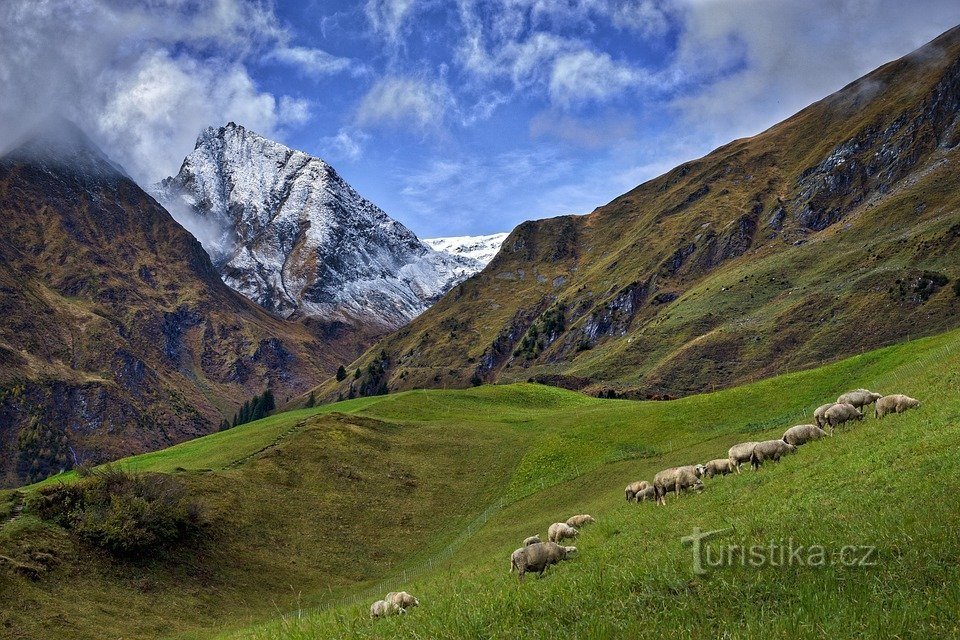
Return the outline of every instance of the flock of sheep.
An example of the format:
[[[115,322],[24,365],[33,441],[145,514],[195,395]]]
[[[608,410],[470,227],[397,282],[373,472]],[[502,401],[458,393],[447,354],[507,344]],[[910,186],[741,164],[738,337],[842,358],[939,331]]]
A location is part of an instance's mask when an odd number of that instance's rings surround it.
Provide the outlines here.
[[[707,463],[670,468],[657,473],[652,484],[646,481],[638,481],[625,486],[625,500],[639,502],[652,500],[661,505],[666,505],[666,496],[672,489],[678,497],[684,489],[704,490],[701,478],[740,472],[741,465],[749,461],[755,470],[767,461],[778,461],[783,456],[795,452],[799,446],[828,435],[832,436],[836,427],[847,422],[864,419],[863,408],[873,403],[875,416],[878,420],[891,413],[899,413],[922,406],[919,401],[901,394],[883,396],[865,389],[858,389],[839,396],[837,401],[820,406],[814,412],[814,424],[806,424],[789,427],[780,439],[736,444],[728,449],[728,457],[711,460]],[[562,546],[560,542],[579,536],[579,527],[596,522],[592,515],[574,515],[564,522],[553,523],[548,530],[548,542],[543,542],[538,534],[524,539],[523,546],[512,552],[510,560],[510,573],[516,571],[521,582],[527,572],[543,575],[548,567],[566,559],[577,551],[576,546]],[[405,592],[393,592],[370,606],[370,617],[376,618],[405,612],[407,608],[419,605],[419,600]]]
[[[891,413],[902,413],[908,409],[921,407],[921,403],[917,400],[901,394],[883,396],[865,389],[858,389],[839,396],[836,402],[825,404],[817,408],[814,413],[814,424],[797,425],[787,429],[780,439],[736,444],[728,449],[728,457],[712,460],[705,464],[689,465],[667,469],[656,474],[652,484],[646,481],[638,481],[625,486],[625,496],[627,501],[641,502],[645,500],[652,500],[661,505],[666,505],[666,494],[674,490],[677,496],[685,489],[703,490],[702,477],[710,478],[740,471],[741,465],[749,461],[755,470],[767,461],[778,461],[782,456],[794,453],[799,446],[827,435],[826,427],[832,437],[836,427],[849,421],[863,420],[863,407],[873,404],[875,416],[878,420]]]

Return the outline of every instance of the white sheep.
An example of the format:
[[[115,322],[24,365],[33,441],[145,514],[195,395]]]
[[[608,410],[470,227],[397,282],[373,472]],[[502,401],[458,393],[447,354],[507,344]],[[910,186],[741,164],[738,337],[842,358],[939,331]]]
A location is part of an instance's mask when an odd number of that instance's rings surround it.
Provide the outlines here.
[[[579,533],[577,529],[563,522],[558,522],[551,525],[548,530],[548,540],[554,543],[558,543],[562,540],[568,538],[575,538]]]
[[[538,573],[541,577],[550,565],[555,564],[568,558],[571,554],[576,553],[577,548],[573,546],[562,546],[552,542],[533,544],[516,550],[512,553],[510,572],[517,570],[518,574],[518,580],[522,582],[524,578],[524,574],[529,571]]]
[[[419,605],[419,600],[410,594],[404,591],[399,592],[391,592],[386,595],[385,600],[389,603],[399,608],[401,613],[405,612],[408,609]]]
[[[732,462],[737,473],[740,473],[740,468],[743,463],[749,462],[753,448],[759,443],[754,441],[735,444],[728,451],[728,456],[731,461]]]
[[[371,619],[383,617],[404,612],[399,606],[385,600],[379,600],[370,605],[370,615]]]
[[[579,515],[571,516],[566,522],[567,525],[571,527],[581,527],[587,524],[591,524],[596,522],[592,516],[585,514],[581,514]]]
[[[651,486],[653,485],[646,481],[637,481],[627,485],[625,489],[625,497],[628,502],[635,499],[637,493],[641,492]]]
[[[834,404],[824,415],[827,423],[830,427],[831,436],[834,431],[835,427],[853,420],[863,420],[863,413],[851,404],[847,403]]]
[[[921,402],[908,396],[901,394],[892,394],[894,395],[884,396],[877,401],[875,407],[875,417],[879,419],[891,413],[899,414],[909,409],[921,407]]]
[[[692,488],[698,491],[703,491],[703,484],[700,478],[705,474],[705,467],[701,465],[687,465],[685,466],[672,468],[661,471],[654,477],[654,485],[656,492],[657,504],[666,505],[665,495],[673,489],[679,497],[681,490]]]
[[[838,397],[837,404],[841,404],[845,403],[850,404],[857,408],[862,410],[866,406],[874,403],[882,397],[882,394],[876,393],[863,388],[845,393]]]
[[[722,458],[709,461],[705,466],[705,474],[707,478],[711,478],[717,475],[724,475],[732,473],[736,470],[736,464],[729,458]]]
[[[827,433],[817,425],[809,424],[797,425],[790,428],[783,434],[782,440],[787,443],[792,445],[799,446],[811,441],[824,437]]]
[[[796,452],[796,447],[779,439],[777,440],[769,440],[758,443],[754,448],[750,458],[752,466],[756,470],[767,460],[779,461],[782,456]]]
[[[537,535],[530,536],[524,539],[523,546],[527,546],[538,543],[542,542],[541,538],[540,538],[539,534],[535,534]]]
[[[815,410],[814,415],[814,421],[816,425],[822,428],[827,424],[825,416],[826,412],[837,403],[832,402],[822,405]]]

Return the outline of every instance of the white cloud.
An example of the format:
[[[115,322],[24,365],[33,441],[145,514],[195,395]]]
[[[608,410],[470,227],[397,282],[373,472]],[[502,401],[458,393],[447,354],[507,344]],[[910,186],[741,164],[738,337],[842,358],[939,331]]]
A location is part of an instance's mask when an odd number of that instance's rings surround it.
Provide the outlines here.
[[[356,117],[358,124],[362,126],[389,126],[425,130],[439,126],[452,100],[446,87],[441,81],[431,81],[410,77],[386,77],[377,81],[362,99]]]
[[[634,126],[631,118],[621,115],[610,115],[597,118],[578,118],[569,114],[552,111],[544,111],[532,118],[530,124],[530,134],[533,139],[553,139],[579,147],[590,149],[600,149],[612,147],[631,139],[634,133]]]
[[[418,0],[367,0],[365,7],[366,16],[375,32],[384,36],[390,41],[397,42],[405,19],[414,7]]]
[[[363,156],[363,144],[370,137],[361,131],[346,128],[342,128],[334,135],[321,139],[320,144],[324,154],[334,158],[338,158],[353,161],[357,160]]]
[[[559,56],[554,62],[549,83],[550,96],[555,103],[561,105],[568,105],[579,102],[603,101],[613,97],[622,96],[624,92],[653,84],[650,74],[623,64],[614,62],[608,54],[604,53],[599,54],[588,51],[580,51]]]
[[[356,74],[362,72],[359,64],[348,58],[335,56],[321,49],[297,46],[281,46],[268,53],[267,58],[288,64],[298,68],[308,75],[319,76],[324,76],[349,71]]]
[[[310,116],[308,102],[289,96],[277,96],[258,89],[243,63],[248,56],[259,56],[262,50],[283,46],[290,36],[280,28],[268,4],[241,0],[215,0],[199,3],[192,0],[147,0],[123,3],[106,0],[48,0],[9,0],[0,4],[0,123],[0,149],[10,144],[41,118],[56,112],[75,121],[143,184],[174,173],[202,128],[234,119],[271,136],[287,125],[302,123]]]

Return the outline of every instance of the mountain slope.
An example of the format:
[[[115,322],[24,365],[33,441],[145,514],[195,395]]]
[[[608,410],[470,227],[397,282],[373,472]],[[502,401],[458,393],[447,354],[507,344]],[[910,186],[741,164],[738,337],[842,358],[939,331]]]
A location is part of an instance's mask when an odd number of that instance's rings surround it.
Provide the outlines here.
[[[421,317],[376,345],[360,363],[375,379],[324,386],[327,395],[427,386],[465,386],[473,382],[535,379],[572,388],[644,397],[685,394],[801,367],[960,324],[957,254],[960,244],[960,29],[953,29],[913,54],[886,65],[755,137],[738,140],[643,184],[590,214],[526,222],[515,228],[485,271],[456,287]]]
[[[806,628],[831,637],[882,637],[891,630],[909,630],[903,637],[953,637],[957,624],[960,493],[960,406],[955,391],[960,363],[960,332],[956,331],[853,357],[832,365],[668,403],[601,400],[544,385],[489,385],[476,389],[415,391],[289,412],[119,463],[130,469],[175,475],[210,510],[209,536],[154,560],[126,562],[93,552],[52,523],[40,521],[28,510],[12,523],[3,517],[20,498],[0,491],[0,556],[21,559],[47,552],[36,580],[11,572],[0,558],[0,586],[15,596],[4,601],[0,637],[142,638],[173,637],[314,638],[392,637],[441,638],[504,637],[554,638],[559,624],[573,637],[689,637],[692,628],[712,637],[804,637]],[[817,404],[855,386],[911,394],[925,401],[920,409],[878,421],[872,416],[759,471],[707,480],[704,494],[669,498],[667,507],[624,503],[623,485],[673,465],[704,461],[722,455],[732,443],[778,436],[790,425],[806,421]],[[799,545],[823,545],[832,553],[847,545],[876,545],[879,564],[870,568],[788,566],[722,568],[700,577],[692,573],[690,550],[679,543],[696,526],[706,530],[733,527],[737,534],[714,542],[765,545],[791,538]],[[507,570],[509,556],[523,538],[577,512],[598,518],[577,537],[580,556],[520,585]],[[404,589],[421,597],[421,607],[389,620],[369,621],[367,607],[386,592]],[[72,481],[72,473],[46,484]],[[876,607],[879,592],[888,606]]]
[[[177,176],[165,179],[155,189],[158,199],[176,215],[199,216],[214,263],[228,285],[264,307],[286,316],[296,313],[326,320],[395,329],[419,314],[455,284],[478,270],[475,261],[434,251],[403,226],[361,196],[322,160],[273,142],[231,122],[223,128],[209,128],[200,134],[195,149],[185,160]]]
[[[321,341],[304,326],[279,320],[230,290],[221,281],[201,245],[69,122],[50,123],[36,136],[0,160],[0,311],[5,319],[0,325],[0,486],[40,478],[85,461],[100,461],[164,446],[213,431],[245,400],[271,386],[280,400],[303,389],[358,353],[355,338],[333,324],[315,328],[327,337]]]

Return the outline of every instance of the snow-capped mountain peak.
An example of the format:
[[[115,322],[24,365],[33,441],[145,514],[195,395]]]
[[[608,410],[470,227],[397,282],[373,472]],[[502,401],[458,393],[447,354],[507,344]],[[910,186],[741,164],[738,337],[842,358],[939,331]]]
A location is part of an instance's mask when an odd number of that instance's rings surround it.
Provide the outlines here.
[[[487,265],[495,256],[506,238],[509,234],[504,232],[486,235],[442,237],[423,239],[423,242],[435,250],[457,256],[462,256],[476,260],[483,266]]]
[[[481,268],[473,258],[436,251],[349,186],[330,165],[320,159],[277,143],[231,122],[223,127],[206,129],[200,134],[194,151],[185,159],[177,176],[165,179],[153,189],[159,201],[201,240],[228,285],[267,308],[287,316],[298,313],[330,320],[359,321],[391,328],[401,326],[427,308],[447,290]]]

